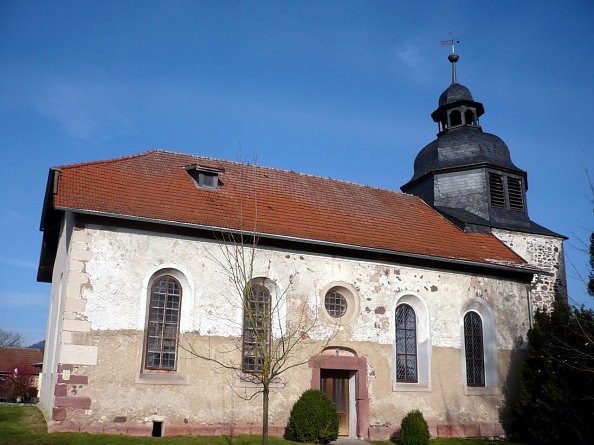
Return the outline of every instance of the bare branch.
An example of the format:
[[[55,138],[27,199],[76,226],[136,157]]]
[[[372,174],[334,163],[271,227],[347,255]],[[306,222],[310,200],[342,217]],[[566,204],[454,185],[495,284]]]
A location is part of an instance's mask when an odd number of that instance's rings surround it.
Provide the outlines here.
[[[0,347],[6,347],[13,348],[22,347],[24,342],[24,337],[20,334],[15,332],[7,331],[0,329]]]

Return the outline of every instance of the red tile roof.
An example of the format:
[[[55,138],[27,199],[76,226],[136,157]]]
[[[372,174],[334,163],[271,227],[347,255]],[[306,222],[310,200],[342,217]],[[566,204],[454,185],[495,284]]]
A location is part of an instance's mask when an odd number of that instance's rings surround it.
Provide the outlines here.
[[[526,262],[490,234],[464,233],[415,196],[346,182],[287,171],[158,150],[152,150],[141,154],[116,159],[56,167],[61,171],[54,204],[57,208],[87,211],[226,229],[241,229],[266,234],[409,254],[525,268]],[[222,183],[218,190],[199,189],[184,167],[191,164],[223,169],[219,176]]]
[[[0,348],[0,374],[13,374],[15,368],[19,367],[19,372],[29,375],[36,375],[40,373],[40,369],[30,365],[37,363],[41,363],[43,360],[43,354],[41,350],[29,348]]]

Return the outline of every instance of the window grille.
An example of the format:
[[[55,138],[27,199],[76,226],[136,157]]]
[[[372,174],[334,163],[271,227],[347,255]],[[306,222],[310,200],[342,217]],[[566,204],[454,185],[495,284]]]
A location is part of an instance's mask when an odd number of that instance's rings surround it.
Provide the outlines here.
[[[347,302],[345,297],[339,292],[335,291],[331,291],[326,294],[325,299],[325,306],[326,310],[331,317],[338,318],[342,317],[346,313],[347,307]]]
[[[252,285],[245,297],[244,306],[243,339],[243,358],[242,363],[244,372],[257,373],[263,370],[265,356],[269,351],[270,345],[271,299],[270,294],[267,288],[262,285]]]
[[[417,383],[418,379],[417,370],[417,353],[416,330],[416,315],[412,307],[406,304],[400,304],[396,310],[396,378],[397,382]]]
[[[176,279],[170,276],[163,276],[155,281],[151,289],[149,312],[145,366],[149,369],[175,370],[178,346],[179,318],[181,303],[181,287]]]
[[[466,369],[466,378],[468,386],[485,386],[483,335],[482,321],[479,315],[475,312],[468,312],[464,318],[464,331],[465,347]]]

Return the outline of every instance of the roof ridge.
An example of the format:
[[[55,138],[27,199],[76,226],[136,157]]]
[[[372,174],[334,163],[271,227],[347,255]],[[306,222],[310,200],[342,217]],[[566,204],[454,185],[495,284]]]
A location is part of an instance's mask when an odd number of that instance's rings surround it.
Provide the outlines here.
[[[74,168],[88,165],[105,164],[122,161],[122,160],[131,159],[152,154],[150,153],[161,152],[175,154],[183,154],[181,153],[177,153],[163,149],[150,149],[143,152],[138,153],[129,155],[121,156],[109,159],[90,161],[83,162],[71,164],[64,164],[52,167],[54,169],[59,169]]]
[[[353,185],[370,189],[390,192],[401,195],[405,195],[403,192],[386,188],[377,187],[366,184],[363,184],[352,181],[348,181],[341,179],[336,179],[331,177],[301,172],[293,170],[274,167],[254,163],[237,161],[223,159],[206,156],[183,153],[168,150],[164,150],[151,150],[154,151],[159,151],[165,153],[181,155],[210,160],[239,165],[246,165],[251,167],[284,173],[293,173],[302,176],[332,181],[340,183]],[[414,198],[416,198],[416,195],[405,194]]]
[[[292,173],[301,176],[330,181],[343,184],[352,185],[373,190],[388,192],[414,199],[420,199],[415,195],[392,189],[374,186],[366,184],[309,173],[301,172],[294,170],[268,166],[254,163],[237,161],[230,160],[201,155],[180,152],[166,149],[157,148],[150,149],[140,153],[116,157],[111,159],[99,160],[55,166],[51,168],[57,169],[74,168],[89,165],[106,164],[153,154],[159,153],[183,156],[233,164],[240,166],[247,166],[276,172],[287,173]]]

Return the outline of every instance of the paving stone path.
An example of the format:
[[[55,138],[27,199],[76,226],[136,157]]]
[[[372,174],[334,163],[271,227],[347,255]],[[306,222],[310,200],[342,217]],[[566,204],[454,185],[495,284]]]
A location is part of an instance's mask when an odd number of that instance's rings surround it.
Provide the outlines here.
[[[341,438],[337,440],[330,443],[330,445],[373,445],[369,442],[364,440],[356,439],[345,438]]]

